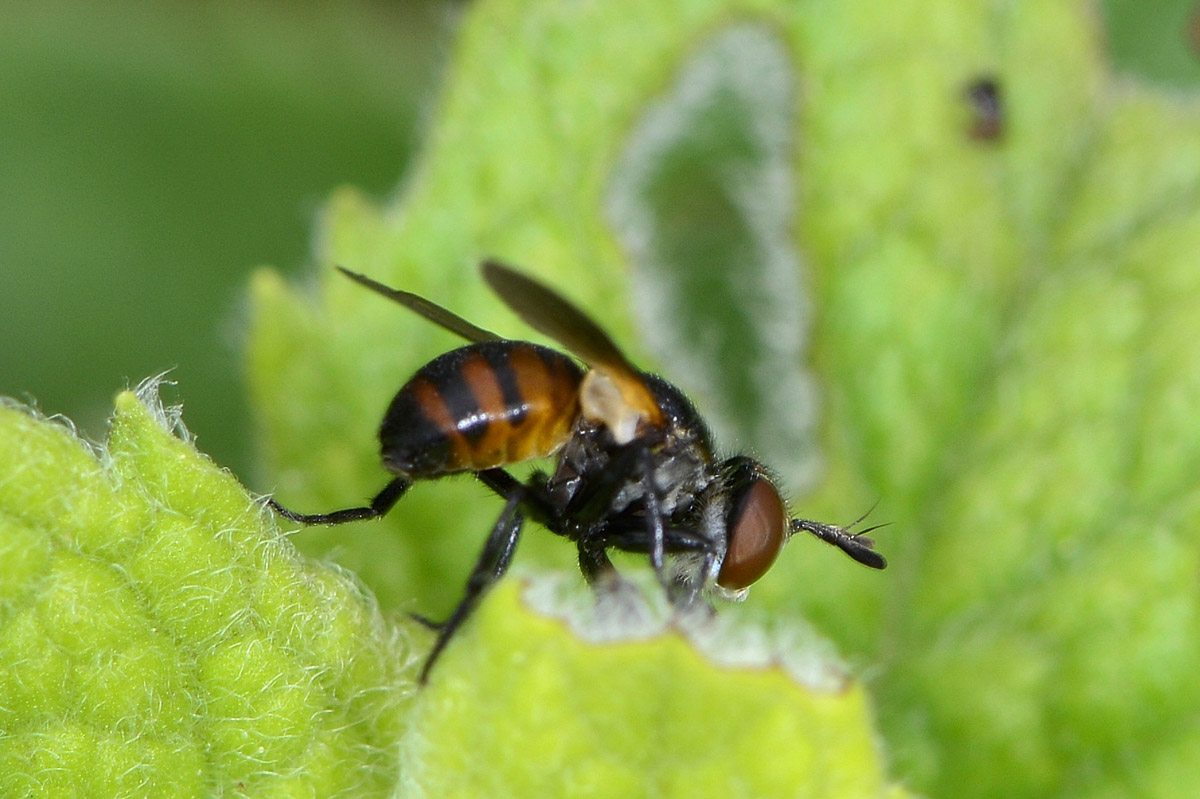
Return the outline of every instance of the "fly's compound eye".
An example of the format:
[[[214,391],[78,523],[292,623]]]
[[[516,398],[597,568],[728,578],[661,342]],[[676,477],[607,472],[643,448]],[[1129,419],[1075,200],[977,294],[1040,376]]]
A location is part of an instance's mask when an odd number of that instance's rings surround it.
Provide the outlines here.
[[[763,576],[777,558],[786,539],[788,518],[778,490],[766,479],[755,477],[735,489],[727,522],[727,549],[717,577],[717,584],[725,589],[739,590],[747,587]]]

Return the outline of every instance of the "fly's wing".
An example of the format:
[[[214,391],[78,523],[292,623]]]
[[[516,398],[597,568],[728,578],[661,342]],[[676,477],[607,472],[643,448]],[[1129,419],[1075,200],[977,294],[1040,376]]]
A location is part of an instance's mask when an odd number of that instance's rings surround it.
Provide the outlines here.
[[[633,366],[604,330],[573,304],[545,285],[497,261],[487,260],[480,267],[486,282],[507,305],[531,327],[554,339],[589,365],[593,371],[601,374],[607,381],[590,381],[594,400],[605,407],[594,415],[611,426],[619,441],[625,444],[633,432],[623,434],[617,431],[627,425],[614,422],[618,416],[640,418],[655,426],[663,425],[663,415],[657,401],[637,368]],[[585,385],[581,399],[587,414],[589,385]]]
[[[338,266],[339,271],[356,282],[389,299],[413,311],[426,319],[471,342],[498,341],[501,337],[487,330],[474,325],[450,311],[424,298],[412,293],[388,287],[366,276]]]

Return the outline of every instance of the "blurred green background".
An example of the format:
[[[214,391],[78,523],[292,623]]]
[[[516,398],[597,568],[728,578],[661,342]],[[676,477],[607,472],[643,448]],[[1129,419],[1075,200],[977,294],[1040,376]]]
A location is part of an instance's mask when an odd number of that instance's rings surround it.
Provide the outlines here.
[[[69,415],[93,438],[101,436],[115,390],[167,369],[179,384],[167,400],[185,400],[187,421],[204,450],[248,479],[253,454],[241,370],[242,297],[248,270],[266,263],[298,275],[307,268],[315,218],[333,187],[351,183],[381,197],[393,191],[414,153],[455,19],[455,5],[444,2],[149,2],[134,0],[97,4],[67,1],[0,3],[0,394],[35,400],[45,412]]]
[[[423,121],[433,110],[438,76],[452,40],[459,3],[431,0],[396,2],[157,2],[121,0],[100,5],[68,0],[38,3],[0,0],[0,393],[36,402],[45,412],[67,414],[92,438],[101,436],[115,390],[167,369],[180,385],[167,400],[186,400],[186,420],[204,450],[254,484],[252,438],[241,375],[242,297],[248,270],[267,263],[299,277],[307,271],[315,217],[332,188],[348,183],[381,197],[395,191],[419,144]],[[1200,85],[1200,27],[1194,0],[1110,0],[1102,5],[1116,69],[1162,86]]]

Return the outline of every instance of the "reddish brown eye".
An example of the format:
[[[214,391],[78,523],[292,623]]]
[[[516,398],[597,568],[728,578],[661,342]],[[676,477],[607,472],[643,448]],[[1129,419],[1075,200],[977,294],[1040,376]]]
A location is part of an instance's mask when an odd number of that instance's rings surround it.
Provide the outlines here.
[[[751,481],[735,499],[728,521],[727,550],[716,581],[721,587],[733,590],[745,588],[759,579],[771,566],[781,550],[786,537],[787,515],[780,495],[771,483],[761,478]]]

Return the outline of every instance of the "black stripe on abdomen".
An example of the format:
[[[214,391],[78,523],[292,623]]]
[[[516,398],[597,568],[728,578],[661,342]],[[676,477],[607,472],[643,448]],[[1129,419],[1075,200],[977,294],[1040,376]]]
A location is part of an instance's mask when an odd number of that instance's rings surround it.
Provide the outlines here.
[[[480,353],[493,372],[502,394],[509,422],[514,428],[519,426],[526,418],[528,411],[527,399],[523,396],[518,385],[515,371],[511,363],[511,354],[516,348],[533,349],[524,345],[519,344],[502,348],[498,347],[481,347]]]

